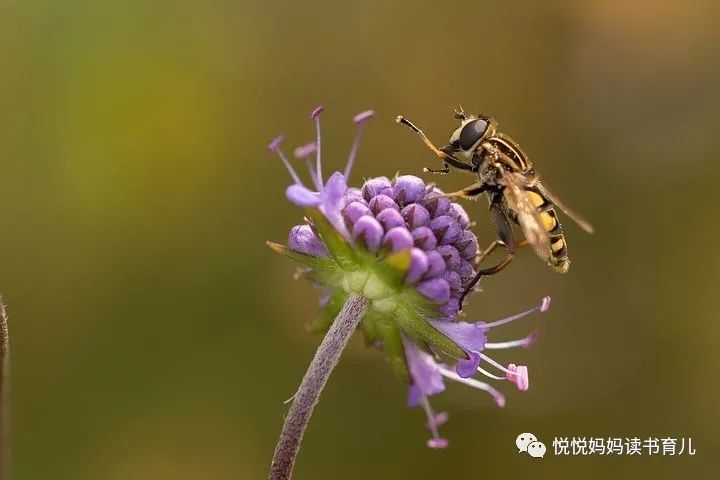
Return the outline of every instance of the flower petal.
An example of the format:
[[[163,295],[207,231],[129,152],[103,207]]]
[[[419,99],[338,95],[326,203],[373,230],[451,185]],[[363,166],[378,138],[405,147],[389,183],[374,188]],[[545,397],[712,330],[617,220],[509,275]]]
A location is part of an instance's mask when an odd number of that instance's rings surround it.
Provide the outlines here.
[[[482,322],[474,323],[460,322],[456,323],[430,320],[431,325],[444,334],[467,351],[473,351],[480,352],[484,350],[487,339],[487,329]]]
[[[457,374],[464,378],[471,376],[476,372],[480,362],[480,358],[479,353],[484,349],[487,342],[487,328],[480,322],[476,323],[437,321],[429,320],[430,324],[466,351],[470,358],[462,360],[457,364]]]
[[[443,378],[438,364],[432,356],[418,347],[411,341],[407,337],[403,337],[403,341],[407,365],[413,384],[410,389],[408,399],[409,406],[414,406],[418,405],[423,395],[428,396],[443,392],[445,389]]]
[[[335,205],[339,204],[347,191],[348,187],[344,176],[339,172],[334,172],[329,178],[324,187],[323,193],[324,198],[323,203]]]
[[[468,359],[463,359],[459,361],[456,367],[456,371],[459,376],[463,378],[467,378],[471,377],[476,374],[480,363],[480,357],[479,352],[471,351],[467,354],[471,357]]]
[[[288,200],[296,205],[304,207],[318,207],[321,203],[320,193],[314,192],[303,186],[296,184],[289,186],[286,190],[286,197]]]

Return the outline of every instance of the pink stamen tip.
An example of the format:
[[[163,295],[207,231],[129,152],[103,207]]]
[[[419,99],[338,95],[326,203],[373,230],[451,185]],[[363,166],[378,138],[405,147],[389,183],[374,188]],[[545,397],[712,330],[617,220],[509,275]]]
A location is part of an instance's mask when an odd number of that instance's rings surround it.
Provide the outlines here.
[[[516,366],[515,364],[511,364],[507,366],[508,371],[506,377],[509,381],[515,384],[520,391],[527,391],[529,388],[529,381],[528,370],[526,366]]]
[[[436,449],[443,449],[448,447],[449,443],[447,439],[441,438],[432,438],[427,441],[427,445],[429,448]]]
[[[431,430],[438,428],[447,422],[449,418],[449,414],[446,412],[439,412],[430,420],[426,424],[427,428]]]
[[[278,135],[269,143],[268,148],[269,151],[274,153],[277,152],[278,148],[280,144],[284,139],[284,135]]]
[[[533,331],[527,338],[524,347],[528,347],[535,343],[539,339],[540,335],[539,331]]]
[[[368,110],[358,114],[353,118],[353,122],[358,125],[363,123],[374,116],[375,112],[372,110]]]
[[[551,299],[548,295],[542,299],[540,307],[540,312],[546,312],[549,308],[551,303]]]
[[[492,393],[493,398],[498,406],[498,407],[503,408],[504,408],[505,404],[505,398],[502,394],[498,392],[493,392],[495,393]]]
[[[297,158],[304,158],[309,156],[317,151],[317,142],[311,142],[307,144],[297,148],[294,151],[294,156]]]
[[[317,106],[311,113],[311,119],[315,119],[324,111],[324,107],[322,106]]]

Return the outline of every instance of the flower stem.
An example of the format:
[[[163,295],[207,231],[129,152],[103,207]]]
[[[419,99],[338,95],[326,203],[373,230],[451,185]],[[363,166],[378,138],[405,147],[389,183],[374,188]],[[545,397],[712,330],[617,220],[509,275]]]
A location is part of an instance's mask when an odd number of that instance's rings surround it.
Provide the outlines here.
[[[299,450],[303,435],[319,397],[350,338],[366,313],[369,302],[366,298],[358,294],[353,294],[348,299],[320,345],[305,375],[295,396],[284,424],[274,455],[269,476],[270,480],[286,480],[291,478],[293,467]]]
[[[9,467],[9,458],[7,436],[9,417],[9,341],[6,311],[0,295],[0,480],[6,479]]]

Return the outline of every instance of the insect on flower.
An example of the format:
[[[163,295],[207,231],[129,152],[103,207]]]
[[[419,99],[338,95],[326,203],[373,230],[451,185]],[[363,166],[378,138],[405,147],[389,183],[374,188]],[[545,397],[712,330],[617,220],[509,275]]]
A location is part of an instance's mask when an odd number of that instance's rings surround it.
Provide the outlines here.
[[[408,405],[423,407],[432,437],[427,443],[431,448],[443,448],[449,443],[438,434],[438,427],[447,420],[447,413],[434,413],[428,398],[444,391],[446,378],[488,392],[499,406],[504,406],[505,398],[495,387],[474,377],[481,375],[493,381],[511,381],[522,391],[529,388],[528,367],[499,363],[487,351],[530,346],[537,338],[537,332],[520,339],[501,342],[488,342],[496,328],[536,311],[545,312],[551,300],[546,297],[534,308],[495,322],[468,322],[457,319],[461,297],[476,276],[478,242],[470,228],[471,222],[465,210],[439,190],[415,176],[376,177],[366,180],[360,189],[347,186],[366,122],[374,115],[370,110],[354,117],[358,130],[343,173],[333,172],[325,182],[322,175],[320,124],[320,107],[311,114],[317,130],[317,140],[295,149],[295,157],[307,164],[312,188],[306,186],[281,148],[282,136],[273,140],[269,147],[284,163],[293,181],[286,191],[288,200],[307,209],[306,222],[291,229],[287,246],[268,242],[270,248],[300,263],[300,275],[321,290],[320,313],[308,326],[311,331],[326,332],[351,297],[360,295],[367,300],[369,306],[359,326],[368,345],[382,350],[397,376],[408,384]]]
[[[483,251],[482,259],[500,245],[504,245],[508,252],[506,258],[495,266],[478,271],[475,278],[466,288],[463,298],[483,276],[495,274],[508,265],[515,255],[516,249],[529,244],[534,248],[538,256],[559,273],[567,272],[570,264],[564,232],[553,207],[558,207],[588,233],[594,232],[592,226],[579,215],[564,205],[559,199],[540,179],[527,156],[516,142],[506,134],[499,132],[497,123],[493,118],[483,115],[476,116],[467,114],[461,109],[454,114],[462,124],[452,132],[448,145],[437,149],[419,128],[402,116],[396,117],[396,122],[407,126],[416,133],[426,146],[442,159],[444,168],[437,170],[425,168],[426,173],[448,174],[451,167],[477,175],[478,182],[447,196],[473,199],[484,192],[488,195],[491,216],[499,238]],[[516,243],[510,220],[519,225],[526,239]],[[470,162],[468,164],[455,156],[461,155]]]

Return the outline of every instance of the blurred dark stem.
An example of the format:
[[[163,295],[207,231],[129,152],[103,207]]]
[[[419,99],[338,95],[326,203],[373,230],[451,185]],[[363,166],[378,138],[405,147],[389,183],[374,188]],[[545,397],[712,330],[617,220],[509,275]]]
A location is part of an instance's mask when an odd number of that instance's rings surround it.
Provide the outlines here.
[[[361,295],[353,294],[348,299],[321,343],[296,393],[283,427],[273,458],[269,479],[274,480],[286,480],[291,478],[293,467],[299,450],[303,435],[319,397],[349,340],[367,311],[369,301]]]
[[[7,434],[9,418],[9,371],[10,367],[9,360],[9,340],[7,322],[7,318],[4,304],[0,295],[0,480],[6,480],[9,461]]]

